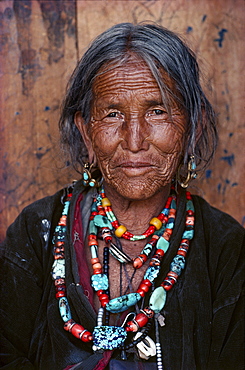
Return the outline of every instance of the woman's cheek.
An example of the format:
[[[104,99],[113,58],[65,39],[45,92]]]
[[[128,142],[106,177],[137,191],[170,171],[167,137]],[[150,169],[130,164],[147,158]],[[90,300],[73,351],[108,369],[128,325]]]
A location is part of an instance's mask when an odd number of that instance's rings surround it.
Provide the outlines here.
[[[172,127],[170,126],[171,127],[166,127],[161,131],[157,133],[156,132],[154,136],[152,139],[152,144],[156,146],[160,151],[164,153],[168,153],[181,152],[183,147],[184,135]]]

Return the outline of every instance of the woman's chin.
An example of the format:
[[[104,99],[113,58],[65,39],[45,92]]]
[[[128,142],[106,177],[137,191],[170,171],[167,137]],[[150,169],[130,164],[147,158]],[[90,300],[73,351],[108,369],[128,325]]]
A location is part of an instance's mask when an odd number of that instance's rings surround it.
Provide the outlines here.
[[[122,197],[129,200],[143,200],[148,199],[152,197],[157,193],[164,190],[166,186],[171,182],[169,181],[159,181],[159,178],[153,182],[153,178],[145,178],[140,178],[142,177],[136,178],[136,177],[125,180],[121,179],[121,182],[117,177],[116,181],[109,181],[108,184],[112,192],[115,192]]]

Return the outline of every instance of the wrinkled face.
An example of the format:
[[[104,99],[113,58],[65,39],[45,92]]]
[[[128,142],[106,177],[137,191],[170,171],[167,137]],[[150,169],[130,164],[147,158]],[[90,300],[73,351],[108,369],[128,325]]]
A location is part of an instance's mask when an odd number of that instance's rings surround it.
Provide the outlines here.
[[[94,99],[91,114],[91,119],[88,126],[84,125],[80,116],[76,116],[76,123],[82,134],[88,149],[90,159],[95,158],[104,178],[105,185],[109,187],[127,199],[147,199],[170,183],[177,169],[183,149],[186,123],[185,115],[172,99],[169,115],[163,103],[159,88],[148,66],[142,61],[133,55],[125,64],[108,70],[96,77],[93,87]],[[171,89],[171,82],[164,72],[162,77],[169,81],[168,85]]]

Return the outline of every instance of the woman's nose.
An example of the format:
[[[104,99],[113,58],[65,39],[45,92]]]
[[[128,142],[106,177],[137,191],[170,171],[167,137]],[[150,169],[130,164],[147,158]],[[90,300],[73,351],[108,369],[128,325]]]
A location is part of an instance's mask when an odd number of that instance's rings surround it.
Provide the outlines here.
[[[149,135],[149,128],[147,123],[144,118],[145,117],[131,116],[130,118],[126,119],[124,124],[122,128],[122,134],[123,140],[122,145],[123,149],[127,149],[131,151],[132,152],[137,152],[141,150],[148,150],[149,146],[147,139]]]

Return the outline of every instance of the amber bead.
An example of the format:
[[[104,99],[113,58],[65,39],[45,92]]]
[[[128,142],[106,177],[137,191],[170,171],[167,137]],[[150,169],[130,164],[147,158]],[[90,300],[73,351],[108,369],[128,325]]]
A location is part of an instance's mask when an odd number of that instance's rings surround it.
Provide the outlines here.
[[[120,238],[127,230],[125,226],[124,225],[120,225],[115,231],[115,233],[116,237]]]
[[[150,220],[149,224],[154,226],[156,229],[156,230],[160,230],[162,226],[162,222],[158,219],[160,218],[154,217]]]
[[[103,207],[110,207],[111,205],[111,203],[109,199],[107,198],[103,198],[101,201]]]

